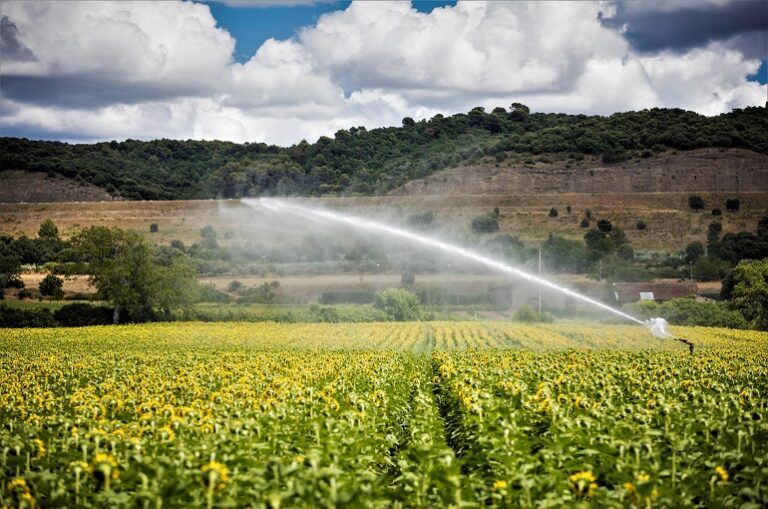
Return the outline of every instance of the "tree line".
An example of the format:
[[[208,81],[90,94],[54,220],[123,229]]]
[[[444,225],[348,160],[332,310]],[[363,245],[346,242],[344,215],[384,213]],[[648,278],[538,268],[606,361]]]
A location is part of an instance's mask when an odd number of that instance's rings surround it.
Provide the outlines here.
[[[73,144],[17,138],[0,138],[0,168],[44,173],[102,187],[113,196],[137,200],[180,199],[277,195],[380,195],[410,180],[424,177],[443,168],[477,162],[485,156],[501,161],[511,154],[558,154],[578,160],[586,155],[600,157],[607,165],[635,157],[648,157],[666,150],[686,150],[711,147],[729,148],[738,147],[768,154],[768,118],[765,107],[750,107],[711,117],[680,109],[655,109],[601,116],[533,113],[524,105],[516,102],[507,108],[498,107],[489,112],[479,106],[468,112],[417,121],[406,116],[401,126],[372,129],[353,127],[337,131],[333,137],[322,136],[314,143],[302,142],[286,148],[260,143],[239,144],[219,141],[169,140],[106,142],[91,144]]]

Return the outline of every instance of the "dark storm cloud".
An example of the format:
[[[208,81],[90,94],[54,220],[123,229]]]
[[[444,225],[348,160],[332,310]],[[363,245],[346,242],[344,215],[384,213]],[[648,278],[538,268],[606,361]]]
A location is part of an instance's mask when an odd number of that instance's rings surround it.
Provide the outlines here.
[[[667,12],[661,8],[657,10],[647,3],[638,4],[625,1],[616,2],[617,10],[615,17],[601,20],[605,26],[618,29],[626,27],[625,37],[635,49],[644,52],[654,52],[663,50],[684,51],[697,47],[704,46],[711,41],[726,41],[730,39],[739,39],[734,49],[738,49],[748,58],[766,59],[766,33],[768,29],[768,3],[764,0],[737,0],[724,5],[703,4],[695,7],[685,7]],[[659,3],[660,8],[665,4]]]
[[[22,62],[37,60],[33,52],[19,42],[17,37],[18,31],[16,25],[5,15],[0,18],[0,54],[2,60]]]
[[[146,83],[140,84],[111,79],[107,76],[95,74],[33,76],[25,75],[4,75],[2,79],[3,96],[18,102],[46,106],[83,109],[93,109],[115,104],[134,104],[143,102],[170,99],[182,96],[199,96],[205,93],[192,87],[167,87],[162,84]]]

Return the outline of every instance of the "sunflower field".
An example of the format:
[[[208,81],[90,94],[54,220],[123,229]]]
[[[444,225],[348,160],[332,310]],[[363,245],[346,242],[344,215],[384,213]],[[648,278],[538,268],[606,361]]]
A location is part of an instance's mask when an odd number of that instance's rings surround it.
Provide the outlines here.
[[[177,323],[58,329],[0,329],[0,507],[209,507],[580,507],[759,508],[768,506],[768,334],[751,331],[677,327],[674,332],[697,343],[693,357],[681,343],[653,338],[643,327],[568,323],[524,324],[509,322],[416,322],[410,323],[316,324]]]

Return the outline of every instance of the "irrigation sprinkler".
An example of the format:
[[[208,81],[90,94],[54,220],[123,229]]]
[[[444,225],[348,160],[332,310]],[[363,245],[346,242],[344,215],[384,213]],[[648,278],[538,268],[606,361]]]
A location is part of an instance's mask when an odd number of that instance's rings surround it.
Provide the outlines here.
[[[629,321],[646,326],[654,336],[664,339],[674,339],[688,345],[693,355],[693,343],[686,339],[677,338],[666,330],[668,323],[662,318],[655,318],[644,321],[611,306],[568,288],[500,261],[493,259],[471,250],[411,231],[387,224],[325,209],[305,206],[278,199],[261,198],[257,200],[243,200],[248,204],[255,207],[263,207],[269,210],[287,212],[306,219],[327,221],[346,225],[362,230],[395,237],[461,258],[479,263],[497,272],[515,276],[538,285],[549,288],[617,315]]]

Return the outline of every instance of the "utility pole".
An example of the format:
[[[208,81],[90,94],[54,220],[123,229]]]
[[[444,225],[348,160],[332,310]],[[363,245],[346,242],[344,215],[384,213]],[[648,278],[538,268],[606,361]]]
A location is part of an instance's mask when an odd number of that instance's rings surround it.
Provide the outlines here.
[[[542,312],[542,301],[541,286],[541,282],[538,285],[538,312],[540,316]],[[538,254],[538,274],[541,278],[542,270],[542,253],[540,248]]]

